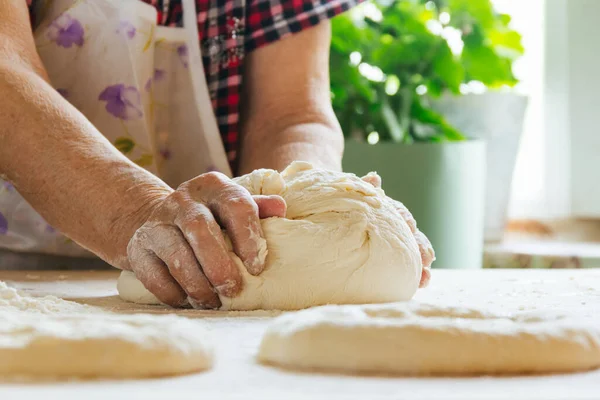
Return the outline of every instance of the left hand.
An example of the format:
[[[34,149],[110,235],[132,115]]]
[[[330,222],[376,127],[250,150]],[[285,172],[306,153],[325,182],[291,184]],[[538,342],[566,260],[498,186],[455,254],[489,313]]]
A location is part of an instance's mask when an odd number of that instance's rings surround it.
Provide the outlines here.
[[[417,227],[416,221],[408,209],[399,201],[394,201],[397,210],[403,218],[411,230],[419,247],[422,265],[422,273],[419,287],[422,288],[427,286],[431,277],[431,265],[435,258],[435,252],[429,240]],[[382,183],[381,178],[375,174],[369,174],[361,178],[366,182],[371,183],[374,187],[381,188]]]

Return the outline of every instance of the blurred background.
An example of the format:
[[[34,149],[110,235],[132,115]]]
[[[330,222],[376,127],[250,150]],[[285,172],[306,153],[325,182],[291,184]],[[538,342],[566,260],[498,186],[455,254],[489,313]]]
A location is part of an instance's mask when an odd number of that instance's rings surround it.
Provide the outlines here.
[[[600,136],[597,132],[597,95],[600,85],[597,70],[600,54],[594,47],[599,33],[600,0],[373,0],[334,20],[331,54],[331,88],[333,104],[346,136],[345,169],[360,175],[375,169],[382,177],[385,193],[405,203],[415,216],[421,229],[430,237],[439,257],[433,267],[444,268],[577,268],[600,267],[600,185],[596,184],[600,163]]]

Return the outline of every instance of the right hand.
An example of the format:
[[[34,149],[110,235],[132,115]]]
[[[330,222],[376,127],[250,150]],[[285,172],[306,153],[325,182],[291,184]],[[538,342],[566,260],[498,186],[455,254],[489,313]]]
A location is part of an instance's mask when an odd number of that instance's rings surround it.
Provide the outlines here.
[[[203,309],[215,309],[222,306],[218,295],[233,297],[242,290],[242,278],[237,266],[229,254],[222,231],[223,226],[231,240],[234,251],[250,274],[258,276],[265,268],[266,246],[259,218],[285,217],[286,203],[280,196],[253,196],[244,188],[219,172],[210,172],[199,176],[183,184],[154,208],[147,219],[135,233],[128,244],[127,252],[130,268],[149,291],[165,304],[175,307],[190,306]]]
[[[421,259],[422,269],[419,287],[422,288],[427,286],[431,278],[431,265],[435,259],[435,253],[430,241],[417,227],[416,221],[409,210],[400,202],[394,200],[394,205],[399,214],[400,214],[410,229],[418,245]],[[377,188],[381,188],[382,182],[380,177],[377,174],[371,173],[361,178],[366,182]]]

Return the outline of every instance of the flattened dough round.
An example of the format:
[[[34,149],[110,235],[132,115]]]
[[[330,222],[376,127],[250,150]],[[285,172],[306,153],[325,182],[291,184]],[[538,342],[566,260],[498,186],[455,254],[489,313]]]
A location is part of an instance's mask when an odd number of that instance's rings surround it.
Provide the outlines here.
[[[0,281],[0,377],[93,378],[138,378],[184,374],[208,369],[212,364],[212,348],[208,336],[201,323],[177,316],[123,315],[108,313],[96,308],[81,305],[51,296],[40,298],[24,296]]]
[[[230,253],[241,271],[244,281],[244,290],[235,298],[221,297],[222,310],[250,310],[265,309],[294,310],[325,304],[348,304],[381,303],[408,300],[416,293],[421,276],[422,264],[417,242],[398,210],[399,203],[386,196],[384,192],[352,174],[315,169],[306,162],[295,162],[281,173],[273,170],[257,170],[234,180],[255,195],[281,195],[287,203],[287,218],[271,218],[261,221],[266,241],[259,241],[260,253],[266,260],[266,270],[259,276],[249,275],[240,260],[234,253]],[[122,273],[118,283],[119,294],[124,300],[145,304],[161,304],[131,273],[126,271]]]
[[[261,343],[258,358],[261,362],[291,369],[326,371],[357,374],[426,375],[476,375],[550,373],[582,371],[600,367],[600,326],[587,321],[571,319],[563,316],[534,313],[522,313],[505,316],[496,315],[472,309],[441,307],[407,303],[355,306],[326,306],[283,315],[275,320],[266,331]]]

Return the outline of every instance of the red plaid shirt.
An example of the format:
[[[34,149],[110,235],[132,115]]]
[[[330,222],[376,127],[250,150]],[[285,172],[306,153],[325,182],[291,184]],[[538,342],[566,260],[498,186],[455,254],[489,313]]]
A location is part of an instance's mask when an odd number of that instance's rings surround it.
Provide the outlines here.
[[[325,19],[330,18],[351,8],[362,0],[196,0],[196,7],[198,14],[198,27],[208,88],[226,152],[233,171],[237,170],[237,154],[239,142],[239,116],[242,79],[242,70],[245,54],[288,35],[313,26]],[[180,26],[182,22],[182,9],[181,0],[142,0],[158,8],[158,24],[170,26]]]

